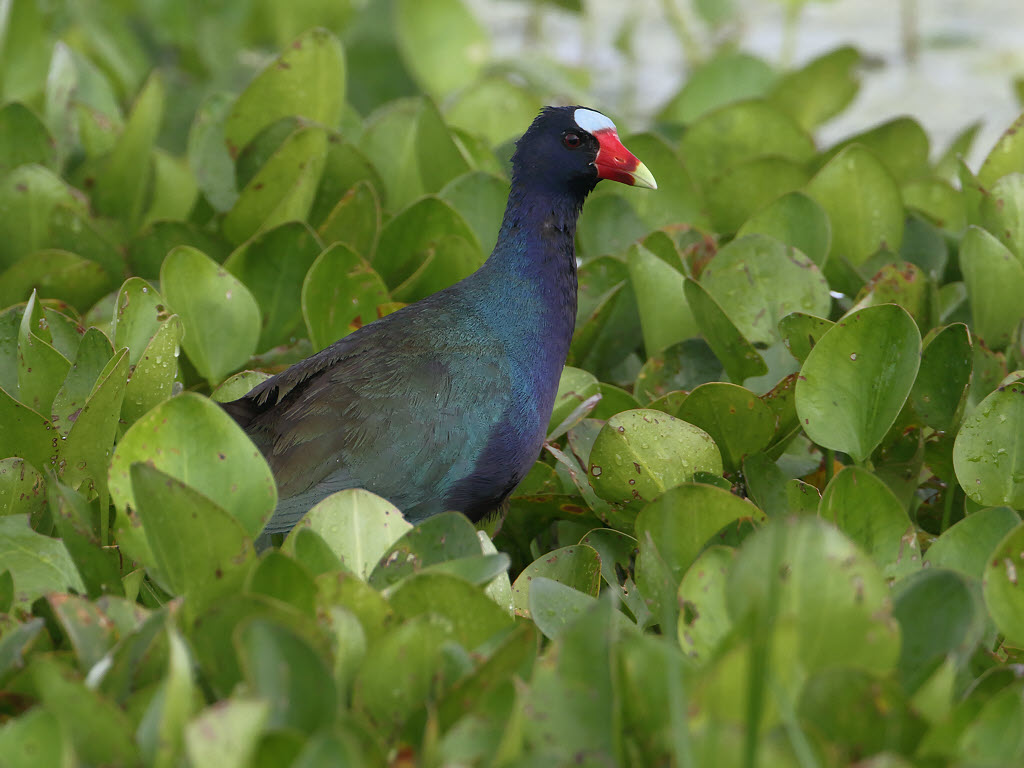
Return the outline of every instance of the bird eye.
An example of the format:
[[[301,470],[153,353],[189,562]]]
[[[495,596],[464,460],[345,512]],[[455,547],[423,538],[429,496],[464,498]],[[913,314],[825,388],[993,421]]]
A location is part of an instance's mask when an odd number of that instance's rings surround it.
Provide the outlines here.
[[[572,149],[578,148],[581,143],[581,139],[576,133],[568,132],[563,137],[563,143],[567,148]]]

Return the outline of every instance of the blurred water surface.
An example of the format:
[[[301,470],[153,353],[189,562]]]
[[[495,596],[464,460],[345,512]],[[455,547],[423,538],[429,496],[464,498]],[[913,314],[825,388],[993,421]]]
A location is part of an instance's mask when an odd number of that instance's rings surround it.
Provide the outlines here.
[[[790,49],[784,54],[784,3],[780,0],[733,0],[739,23],[733,32],[740,48],[778,64],[786,54],[796,66],[839,45],[854,44],[876,65],[864,74],[861,91],[850,108],[819,131],[818,140],[825,144],[898,115],[909,115],[920,121],[933,140],[933,152],[939,152],[958,132],[974,121],[984,123],[968,161],[976,167],[998,136],[1022,110],[1013,93],[1013,78],[1024,76],[1024,0],[917,0],[913,36],[917,43],[917,57],[910,62],[905,55],[901,17],[902,3],[895,0],[842,0],[809,3],[800,18]],[[493,33],[497,54],[508,57],[528,56],[541,51],[566,64],[583,66],[591,73],[595,98],[624,114],[637,115],[642,122],[675,93],[686,78],[687,64],[682,45],[665,17],[663,0],[584,0],[585,14],[578,16],[549,8],[537,15],[529,3],[506,0],[471,0],[470,4]],[[694,24],[695,37],[710,50],[709,31]],[[616,47],[616,38],[622,38],[625,23],[627,45]],[[674,0],[685,8],[687,0]]]

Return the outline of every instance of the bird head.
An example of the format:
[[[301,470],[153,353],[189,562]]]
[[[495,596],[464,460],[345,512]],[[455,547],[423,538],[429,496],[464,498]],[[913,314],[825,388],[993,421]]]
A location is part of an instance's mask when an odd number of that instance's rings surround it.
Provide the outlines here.
[[[544,179],[566,184],[569,188],[586,196],[602,178],[634,186],[657,189],[656,181],[645,165],[622,145],[614,123],[606,116],[594,110],[579,106],[545,107],[518,142],[512,161],[514,179],[524,181],[529,178]]]

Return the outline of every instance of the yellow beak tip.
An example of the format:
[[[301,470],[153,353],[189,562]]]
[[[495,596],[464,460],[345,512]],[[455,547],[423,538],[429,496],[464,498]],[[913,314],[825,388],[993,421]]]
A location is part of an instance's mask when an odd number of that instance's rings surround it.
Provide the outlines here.
[[[657,183],[653,175],[645,165],[641,162],[631,174],[634,181],[634,186],[646,188],[654,190],[658,189]]]

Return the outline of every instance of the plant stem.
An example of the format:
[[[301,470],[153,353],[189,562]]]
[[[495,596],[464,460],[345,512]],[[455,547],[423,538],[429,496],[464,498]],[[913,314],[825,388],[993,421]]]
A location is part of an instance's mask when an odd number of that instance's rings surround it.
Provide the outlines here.
[[[678,6],[676,0],[662,0],[663,11],[682,45],[684,56],[690,69],[702,60],[703,56],[700,45],[692,31],[686,18]]]
[[[955,496],[955,489],[952,483],[948,483],[946,488],[940,534],[944,532],[949,528],[952,512],[953,503]]]
[[[796,46],[797,28],[803,4],[794,0],[789,0],[785,6],[782,47],[780,54],[780,64],[782,69],[788,69],[792,63],[795,57]]]
[[[99,509],[100,521],[100,546],[106,546],[110,543],[109,538],[110,519],[109,498],[109,490],[104,486],[99,492],[99,501],[100,505]]]
[[[919,53],[918,16],[917,0],[901,0],[901,38],[904,58],[909,64],[916,61]]]

